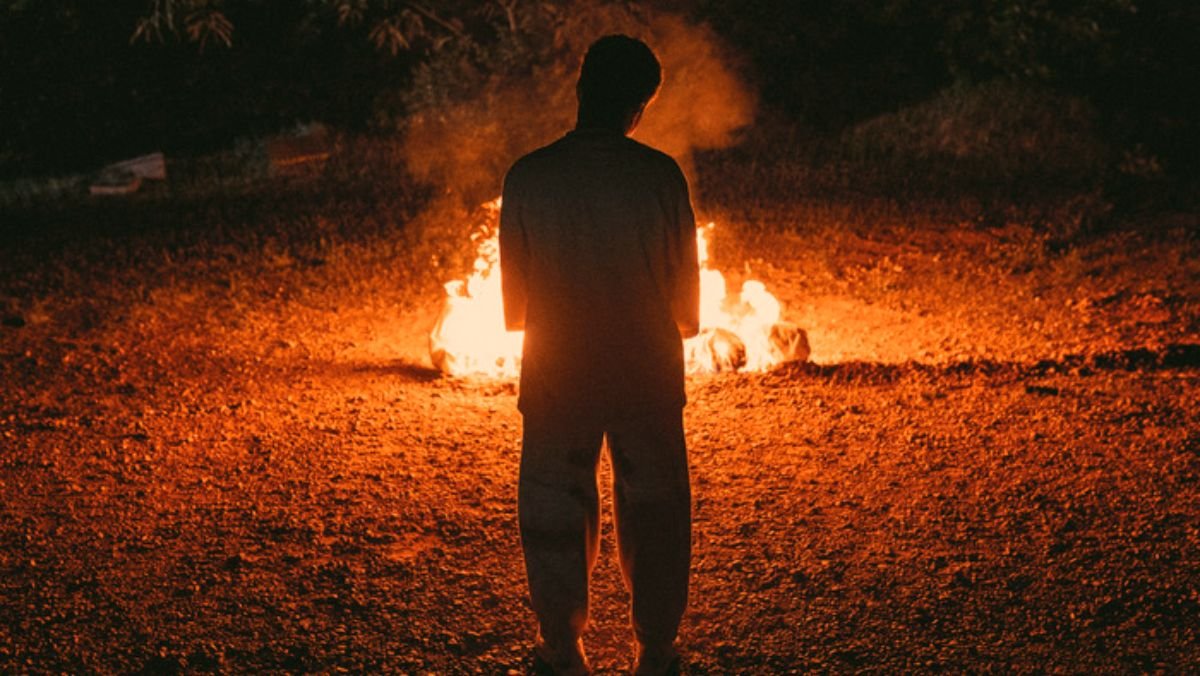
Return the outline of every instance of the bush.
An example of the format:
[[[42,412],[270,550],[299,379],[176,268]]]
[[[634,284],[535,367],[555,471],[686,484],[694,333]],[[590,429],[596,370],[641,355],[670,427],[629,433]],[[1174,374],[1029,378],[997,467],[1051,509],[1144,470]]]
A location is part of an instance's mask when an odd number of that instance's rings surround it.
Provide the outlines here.
[[[948,88],[925,102],[871,119],[847,130],[840,141],[851,159],[911,167],[936,167],[938,171],[970,180],[1004,182],[1026,179],[1047,180],[1055,184],[1077,184],[1094,180],[1102,174],[1111,154],[1096,130],[1096,112],[1087,102],[1033,85],[995,80],[980,86]]]

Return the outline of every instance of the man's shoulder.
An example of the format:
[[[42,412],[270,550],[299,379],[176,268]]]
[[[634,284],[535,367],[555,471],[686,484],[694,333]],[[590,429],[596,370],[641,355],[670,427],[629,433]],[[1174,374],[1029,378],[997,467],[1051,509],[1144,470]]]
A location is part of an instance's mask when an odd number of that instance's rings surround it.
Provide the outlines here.
[[[518,158],[510,167],[506,173],[505,182],[510,182],[532,172],[538,171],[539,167],[544,165],[553,158],[556,153],[556,148],[564,139],[560,139],[556,141],[532,151]]]
[[[509,171],[530,169],[541,164],[550,164],[562,160],[568,160],[579,152],[595,152],[586,146],[581,136],[575,133],[569,133],[554,141],[522,156],[515,161]],[[664,152],[630,137],[614,135],[615,138],[610,137],[612,143],[623,152],[651,163],[678,171],[678,164],[672,156]]]
[[[558,157],[571,152],[574,140],[572,133],[566,133],[558,138],[518,158],[511,168],[526,167],[553,160]]]
[[[634,148],[634,151],[646,157],[648,161],[658,164],[660,166],[676,171],[680,171],[678,164],[674,158],[665,152],[629,137],[626,137],[626,141]]]
[[[622,136],[619,142],[623,151],[627,153],[633,158],[659,170],[669,173],[681,173],[675,158],[665,152],[644,143],[629,136]]]
[[[522,156],[511,165],[505,177],[505,185],[511,190],[529,182],[538,183],[549,177],[572,173],[584,157],[593,156],[598,152],[594,145],[589,145],[585,137],[570,133],[554,141]],[[604,154],[610,155],[615,152],[620,159],[617,163],[654,184],[686,187],[686,180],[676,160],[666,153],[627,136],[606,140]]]

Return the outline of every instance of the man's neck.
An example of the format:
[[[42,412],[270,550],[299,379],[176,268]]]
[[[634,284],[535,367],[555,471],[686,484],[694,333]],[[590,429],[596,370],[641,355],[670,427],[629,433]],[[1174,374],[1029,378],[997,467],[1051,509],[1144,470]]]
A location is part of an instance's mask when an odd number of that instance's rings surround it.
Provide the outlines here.
[[[612,132],[623,135],[627,135],[631,130],[632,126],[629,119],[614,119],[609,116],[602,116],[590,115],[581,110],[578,115],[575,130],[580,131],[595,130]]]
[[[607,125],[584,123],[580,122],[575,125],[574,130],[578,132],[602,132],[620,135],[626,135],[626,132],[617,125]]]

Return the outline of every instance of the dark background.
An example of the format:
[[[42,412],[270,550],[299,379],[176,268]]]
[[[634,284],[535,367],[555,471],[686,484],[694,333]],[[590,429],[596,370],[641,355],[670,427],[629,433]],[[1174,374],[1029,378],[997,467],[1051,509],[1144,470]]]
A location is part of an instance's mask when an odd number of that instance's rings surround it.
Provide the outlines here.
[[[300,122],[319,120],[343,130],[381,132],[399,128],[415,93],[407,90],[415,68],[442,58],[483,53],[498,37],[498,3],[432,2],[427,5],[463,28],[458,35],[427,23],[400,49],[373,39],[372,30],[407,3],[367,3],[367,14],[358,22],[338,22],[337,2],[304,3],[233,0],[215,5],[234,27],[230,44],[189,35],[182,17],[177,30],[152,40],[132,39],[139,20],[153,14],[154,4],[139,0],[98,3],[85,0],[7,1],[0,5],[0,125],[0,178],[92,170],[107,161],[161,148],[178,157],[228,147],[234,140],[281,130]],[[745,61],[746,75],[758,88],[765,107],[817,135],[832,135],[860,121],[922,101],[947,88],[1003,80],[1034,85],[1085,99],[1098,111],[1099,130],[1119,148],[1145,148],[1173,175],[1196,172],[1196,117],[1190,103],[1197,83],[1195,37],[1200,31],[1197,4],[1186,0],[989,0],[971,3],[904,0],[835,0],[820,2],[781,0],[696,0],[654,4],[710,23]],[[512,3],[518,18],[535,3]]]

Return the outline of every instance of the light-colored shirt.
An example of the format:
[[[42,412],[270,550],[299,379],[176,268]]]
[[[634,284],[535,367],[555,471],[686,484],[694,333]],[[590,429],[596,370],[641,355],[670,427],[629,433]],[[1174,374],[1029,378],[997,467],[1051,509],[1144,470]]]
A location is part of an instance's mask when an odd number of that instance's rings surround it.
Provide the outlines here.
[[[505,177],[500,223],[500,249],[505,317],[509,330],[526,330],[520,384],[519,410],[583,415],[618,416],[685,403],[682,339],[696,334],[699,322],[699,290],[695,224],[685,179],[676,162],[667,155],[611,130],[574,130],[561,139],[518,160]]]

